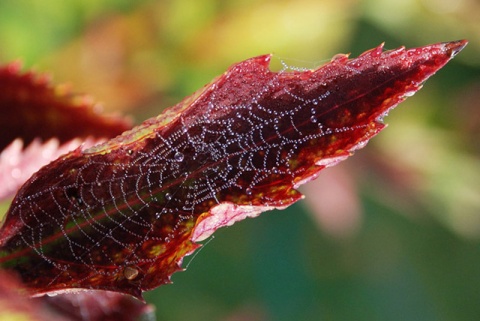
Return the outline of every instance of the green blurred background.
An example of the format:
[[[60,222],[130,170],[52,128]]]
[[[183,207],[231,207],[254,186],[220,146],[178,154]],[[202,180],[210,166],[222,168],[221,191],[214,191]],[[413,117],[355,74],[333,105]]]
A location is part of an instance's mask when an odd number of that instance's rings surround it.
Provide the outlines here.
[[[224,1],[216,0],[150,1],[76,0],[64,1],[2,0],[0,4],[0,63],[22,60],[26,68],[51,73],[56,83],[70,83],[75,91],[86,92],[102,102],[106,111],[133,115],[138,122],[156,114],[202,86],[233,63],[259,54],[274,53],[272,69],[280,69],[282,62],[292,67],[313,68],[327,62],[332,55],[340,52],[358,54],[383,42],[388,50],[401,46],[414,47],[442,41],[469,39],[470,43],[464,51],[428,82],[425,87],[386,119],[390,127],[348,161],[323,172],[319,179],[303,188],[307,199],[283,211],[270,212],[219,231],[196,256],[184,259],[189,270],[173,275],[174,284],[161,287],[146,294],[147,300],[156,305],[158,320],[424,320],[480,320],[480,96],[480,2],[473,0],[368,0]]]

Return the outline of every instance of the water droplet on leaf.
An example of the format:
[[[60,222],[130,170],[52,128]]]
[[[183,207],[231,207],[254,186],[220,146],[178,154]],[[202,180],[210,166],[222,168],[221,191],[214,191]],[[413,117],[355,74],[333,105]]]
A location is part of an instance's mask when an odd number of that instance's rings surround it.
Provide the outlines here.
[[[180,162],[182,162],[184,158],[184,154],[179,152],[176,152],[174,156],[175,161]]]
[[[130,280],[134,280],[139,275],[139,271],[136,268],[128,266],[124,268],[123,273],[126,279]]]

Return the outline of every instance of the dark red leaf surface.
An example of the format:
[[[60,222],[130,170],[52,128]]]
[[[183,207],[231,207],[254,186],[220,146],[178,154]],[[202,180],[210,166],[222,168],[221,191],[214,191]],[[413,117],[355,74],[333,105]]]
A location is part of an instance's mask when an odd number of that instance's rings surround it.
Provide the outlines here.
[[[85,150],[78,149],[41,169],[19,191],[12,204],[0,233],[0,263],[3,268],[18,272],[29,292],[35,294],[74,288],[103,289],[129,293],[140,298],[142,292],[168,282],[171,274],[180,269],[182,258],[199,247],[197,242],[206,238],[218,228],[275,208],[283,208],[302,198],[296,187],[316,177],[320,170],[345,159],[385,127],[382,120],[388,111],[420,88],[424,81],[444,65],[467,44],[465,40],[406,50],[402,48],[382,53],[382,46],[372,49],[354,60],[339,54],[329,63],[315,70],[273,73],[268,69],[270,56],[256,57],[232,66],[228,71],[201,90],[159,116],[104,144]]]
[[[22,138],[26,146],[35,138],[46,140],[56,137],[63,143],[75,138],[84,138],[88,136],[103,138],[113,137],[131,128],[131,122],[119,116],[104,116],[99,113],[99,106],[89,96],[72,94],[66,86],[52,86],[47,76],[43,75],[38,75],[32,72],[20,73],[20,63],[11,63],[0,68],[0,151],[17,138]]]

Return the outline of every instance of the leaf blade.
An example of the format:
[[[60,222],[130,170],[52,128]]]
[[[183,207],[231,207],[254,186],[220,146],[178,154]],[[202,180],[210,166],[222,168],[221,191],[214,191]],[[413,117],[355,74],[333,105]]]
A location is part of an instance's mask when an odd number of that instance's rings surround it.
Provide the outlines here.
[[[268,69],[270,55],[250,59],[233,66],[210,84],[161,115],[110,141],[83,151],[78,150],[63,157],[39,171],[17,194],[0,233],[0,266],[18,271],[32,294],[78,287],[119,291],[141,297],[141,292],[169,282],[170,275],[180,269],[182,258],[197,248],[196,242],[206,238],[218,228],[274,208],[284,208],[303,197],[295,188],[316,177],[321,169],[333,165],[349,156],[385,127],[381,120],[388,111],[420,88],[425,80],[443,66],[467,44],[464,40],[405,50],[404,48],[386,52],[379,46],[354,59],[339,55],[329,63],[315,70],[274,73]]]

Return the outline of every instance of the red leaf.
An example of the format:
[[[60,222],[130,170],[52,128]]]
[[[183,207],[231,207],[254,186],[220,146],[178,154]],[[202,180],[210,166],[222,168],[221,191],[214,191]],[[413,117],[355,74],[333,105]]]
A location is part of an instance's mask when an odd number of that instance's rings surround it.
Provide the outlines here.
[[[0,320],[12,320],[14,316],[19,320],[45,321],[52,320],[51,315],[42,315],[42,310],[40,305],[34,302],[29,298],[24,296],[19,293],[19,288],[22,286],[13,273],[8,273],[4,271],[0,271]],[[52,319],[56,321],[68,321],[64,319]]]
[[[21,294],[19,290],[22,286],[15,276],[0,270],[0,320],[7,320],[58,321],[131,321],[151,319],[153,315],[154,308],[129,296],[118,293],[103,291],[84,291],[72,293],[68,293],[52,296],[45,296],[41,298],[32,299]]]
[[[100,106],[94,103],[91,98],[85,95],[74,95],[64,86],[52,87],[47,76],[43,75],[37,75],[32,72],[21,74],[19,62],[0,67],[0,115],[0,151],[17,138],[22,138],[25,144],[29,144],[33,139],[38,138],[45,140],[56,137],[63,143],[75,138],[85,138],[89,136],[101,138],[108,138],[113,137],[132,127],[130,121],[117,116],[102,116],[99,112]]]
[[[79,291],[81,292],[65,293],[53,296],[47,296],[31,300],[39,301],[50,311],[56,315],[64,317],[66,320],[79,321],[123,321],[154,320],[154,307],[138,300],[128,295],[105,291]]]
[[[382,53],[382,47],[375,48],[350,61],[344,54],[316,70],[274,73],[268,70],[270,56],[256,57],[232,66],[227,72],[201,90],[161,115],[106,143],[84,151],[77,150],[44,167],[23,186],[14,200],[0,234],[0,263],[3,268],[17,271],[30,292],[36,294],[71,288],[87,288],[119,291],[141,297],[141,292],[168,282],[171,274],[179,270],[182,258],[199,247],[195,242],[205,239],[218,228],[274,208],[284,208],[303,197],[295,188],[316,176],[320,170],[345,159],[385,127],[381,121],[389,110],[419,89],[424,81],[444,65],[467,44],[465,40],[406,50],[402,48]]]

